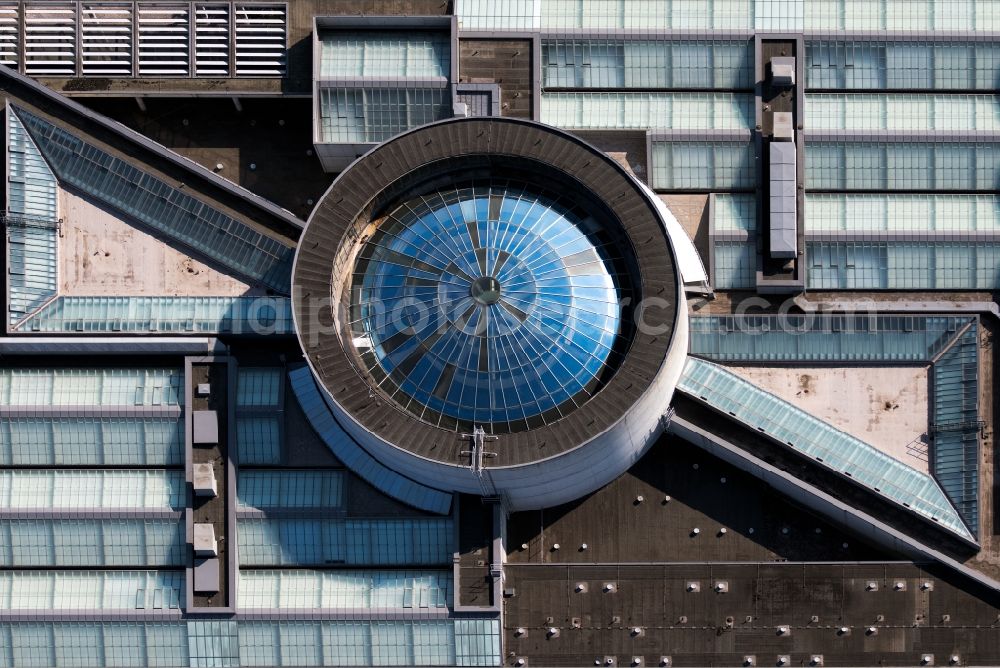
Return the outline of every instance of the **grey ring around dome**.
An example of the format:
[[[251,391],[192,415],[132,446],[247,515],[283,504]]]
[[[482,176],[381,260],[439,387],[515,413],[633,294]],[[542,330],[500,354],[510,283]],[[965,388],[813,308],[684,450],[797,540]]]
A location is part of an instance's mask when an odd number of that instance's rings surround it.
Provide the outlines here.
[[[504,495],[513,509],[571,501],[609,481],[633,464],[658,434],[687,353],[687,315],[672,237],[652,194],[613,159],[571,134],[534,122],[505,118],[475,118],[440,121],[395,137],[357,160],[337,178],[312,213],[300,240],[292,277],[293,313],[301,347],[335,417],[347,433],[382,464],[418,482],[441,490]],[[425,330],[403,315],[404,325],[374,324],[372,302],[404,298],[421,303],[471,304],[470,310],[497,315],[482,327],[481,341],[442,330]],[[558,365],[581,384],[552,408],[540,400],[554,374],[526,374],[531,391],[519,394],[511,377],[534,365],[536,371]],[[445,218],[446,206],[433,206],[407,217],[397,210],[454,191],[473,193],[483,210]],[[568,220],[565,244],[549,233],[531,241],[544,259],[522,252],[529,243],[518,221]],[[580,354],[574,359],[590,376],[558,358],[575,355],[569,344],[574,336],[599,351],[595,332],[611,332],[603,343],[608,355],[590,363]],[[537,187],[571,203],[578,219],[556,207],[556,213],[523,214],[539,197]],[[521,328],[542,322],[518,340],[519,362],[506,361],[496,350],[511,352],[516,336],[490,327]],[[582,315],[611,295],[619,301],[604,320]],[[479,341],[475,358],[453,354],[442,341],[451,336],[457,346]],[[552,314],[536,316],[523,307],[535,297],[551,299]],[[478,405],[472,394],[448,393],[446,388],[463,386],[482,388]],[[480,426],[491,439],[475,448],[468,436]],[[463,232],[450,236],[439,231],[434,215]],[[536,273],[514,271],[517,262],[535,263]],[[458,330],[451,315],[432,322]],[[577,270],[582,256],[591,269]]]

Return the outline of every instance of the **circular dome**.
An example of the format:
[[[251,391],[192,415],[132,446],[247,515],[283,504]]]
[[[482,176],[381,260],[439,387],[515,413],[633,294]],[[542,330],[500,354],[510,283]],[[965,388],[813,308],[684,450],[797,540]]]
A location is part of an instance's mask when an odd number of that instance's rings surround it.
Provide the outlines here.
[[[522,182],[488,180],[458,184],[409,198],[382,218],[358,255],[352,276],[351,311],[359,317],[350,323],[352,348],[375,385],[411,414],[430,424],[465,431],[481,425],[490,434],[521,431],[556,421],[581,406],[602,389],[617,369],[631,339],[631,321],[622,317],[619,305],[622,294],[631,294],[632,277],[622,259],[632,253],[605,232],[614,222],[599,220],[568,199]]]
[[[444,120],[400,135],[373,149],[339,176],[315,208],[300,239],[292,275],[293,313],[302,350],[333,416],[349,438],[394,473],[439,490],[503,495],[512,509],[549,506],[571,500],[613,479],[635,462],[659,431],[686,356],[687,324],[682,287],[662,205],[616,161],[576,137],[547,126],[507,117]]]

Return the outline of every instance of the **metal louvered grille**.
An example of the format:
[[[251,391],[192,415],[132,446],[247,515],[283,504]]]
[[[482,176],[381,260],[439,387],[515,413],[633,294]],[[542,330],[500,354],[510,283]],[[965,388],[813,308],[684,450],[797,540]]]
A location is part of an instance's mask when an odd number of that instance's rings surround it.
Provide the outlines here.
[[[189,52],[190,44],[189,5],[156,5],[143,3],[138,6],[139,54],[139,76],[187,76],[190,72],[190,61]]]
[[[230,69],[230,40],[231,36],[229,4],[196,4],[195,42],[195,72],[197,76],[228,76]]]
[[[19,63],[19,50],[18,46],[19,36],[19,3],[14,1],[0,2],[0,65],[15,66]]]
[[[81,33],[80,37],[82,74],[98,76],[131,75],[132,71],[133,27],[132,3],[82,3],[80,10]]]
[[[77,58],[76,39],[76,3],[30,3],[25,5],[25,43],[24,47],[25,61],[25,72],[30,75],[71,76],[75,75]]]
[[[236,76],[282,76],[285,72],[286,23],[286,7],[281,4],[266,5],[250,4],[235,4],[236,52]]]
[[[0,0],[0,64],[18,67],[27,75],[46,77],[189,77],[246,78],[282,77],[286,75],[287,4],[222,1],[195,2],[144,0],[67,0],[62,2],[47,0]]]

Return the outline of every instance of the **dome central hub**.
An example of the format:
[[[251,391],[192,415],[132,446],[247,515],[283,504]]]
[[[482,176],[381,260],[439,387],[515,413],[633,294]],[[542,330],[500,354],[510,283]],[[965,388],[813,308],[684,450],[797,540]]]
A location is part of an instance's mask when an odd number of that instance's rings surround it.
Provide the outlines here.
[[[501,284],[497,279],[491,276],[484,276],[474,280],[470,287],[470,295],[478,304],[486,306],[495,304],[500,300],[501,294]]]

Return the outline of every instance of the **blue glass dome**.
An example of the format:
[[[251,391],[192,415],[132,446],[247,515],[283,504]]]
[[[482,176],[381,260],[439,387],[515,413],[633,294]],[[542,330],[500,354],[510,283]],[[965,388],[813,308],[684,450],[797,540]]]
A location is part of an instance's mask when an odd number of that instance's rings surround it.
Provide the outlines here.
[[[516,432],[554,422],[589,401],[615,373],[631,339],[631,320],[624,316],[619,300],[631,293],[629,249],[623,249],[613,224],[578,204],[524,184],[502,180],[445,189],[410,199],[375,222],[356,259],[351,286],[351,330],[353,346],[372,383],[405,410],[434,425],[461,430],[480,424],[489,432]]]

